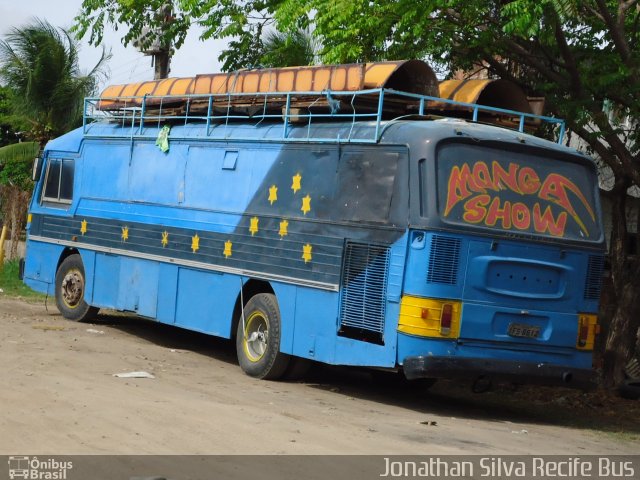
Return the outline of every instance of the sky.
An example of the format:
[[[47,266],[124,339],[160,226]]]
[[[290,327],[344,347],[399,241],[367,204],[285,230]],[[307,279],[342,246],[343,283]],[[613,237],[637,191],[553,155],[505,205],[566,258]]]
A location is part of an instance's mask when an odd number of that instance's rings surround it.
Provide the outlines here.
[[[56,27],[70,28],[73,24],[73,19],[80,9],[82,0],[0,0],[0,37],[4,37],[13,27],[19,27],[28,23],[34,18],[44,19]],[[151,57],[145,56],[131,46],[123,47],[120,40],[124,26],[117,32],[110,27],[106,27],[103,43],[106,48],[111,50],[112,56],[108,64],[109,77],[101,88],[107,85],[133,82],[153,79],[153,70]],[[222,65],[217,59],[226,44],[225,40],[199,40],[201,30],[193,28],[189,33],[185,42],[172,59],[170,76],[193,76],[199,73],[215,73],[220,71]],[[83,72],[89,72],[101,56],[101,49],[88,44],[86,40],[81,40],[80,45],[80,67]]]

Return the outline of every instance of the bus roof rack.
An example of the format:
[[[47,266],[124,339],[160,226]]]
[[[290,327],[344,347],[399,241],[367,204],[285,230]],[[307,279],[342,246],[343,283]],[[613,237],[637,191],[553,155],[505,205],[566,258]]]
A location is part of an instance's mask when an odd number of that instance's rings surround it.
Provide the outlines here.
[[[514,93],[516,87],[511,82],[487,80],[441,82],[439,91],[435,74],[425,62],[413,60],[397,62],[244,71],[227,74],[199,75],[191,79],[172,79],[108,87],[99,98],[86,98],[84,106],[84,134],[91,137],[90,123],[97,121],[107,121],[129,127],[123,136],[145,136],[145,128],[167,124],[205,123],[207,138],[216,130],[215,138],[219,138],[219,125],[225,126],[242,121],[259,123],[268,122],[282,124],[281,140],[296,142],[375,143],[380,139],[382,122],[408,116],[441,116],[466,118],[474,122],[490,123],[524,132],[534,133],[543,123],[555,128],[559,144],[563,140],[565,128],[564,120],[533,114],[523,93]],[[353,128],[347,137],[317,137],[312,132],[312,125],[329,121],[351,122]],[[350,134],[359,120],[373,122],[374,127],[367,138]],[[290,135],[292,125],[306,125],[308,136]],[[243,140],[233,134],[234,129],[224,129],[229,132],[221,138]],[[491,105],[460,101],[460,98],[495,103]],[[508,99],[500,96],[500,91],[507,93]],[[519,109],[506,108],[513,105]]]

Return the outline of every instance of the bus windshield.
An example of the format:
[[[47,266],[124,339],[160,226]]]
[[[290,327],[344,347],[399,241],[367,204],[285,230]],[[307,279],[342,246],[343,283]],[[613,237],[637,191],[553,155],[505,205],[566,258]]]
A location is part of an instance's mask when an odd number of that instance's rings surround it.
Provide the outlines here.
[[[601,240],[601,232],[596,205],[596,179],[594,169],[578,160],[572,162],[570,157],[553,158],[517,151],[460,143],[449,143],[438,148],[437,165],[437,184],[438,210],[442,221],[452,225],[526,234],[565,240],[597,242]]]

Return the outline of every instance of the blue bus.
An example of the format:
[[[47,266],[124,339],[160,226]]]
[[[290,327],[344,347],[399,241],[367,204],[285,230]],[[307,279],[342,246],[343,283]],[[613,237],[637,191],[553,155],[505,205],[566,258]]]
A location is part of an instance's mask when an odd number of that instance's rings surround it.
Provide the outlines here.
[[[350,106],[362,95],[370,113],[360,116],[363,109],[332,110],[294,109],[295,100],[314,93],[278,93],[279,109],[259,112],[215,107],[232,99],[230,95],[137,96],[131,103],[104,105],[105,99],[87,99],[85,125],[48,143],[35,168],[36,183],[30,205],[24,282],[35,290],[52,295],[65,319],[87,321],[101,309],[113,309],[235,341],[239,365],[245,373],[256,378],[278,379],[305,360],[402,372],[407,379],[490,378],[581,387],[590,383],[604,247],[596,169],[591,159],[562,145],[524,133],[524,125],[536,116],[473,105],[473,120],[431,116],[426,109],[435,98],[381,88],[348,93]],[[476,122],[478,109],[515,117],[520,128],[512,129]],[[319,94],[330,107],[342,93],[325,91]],[[400,112],[398,98],[404,98],[412,113]],[[182,108],[168,108],[186,101]]]

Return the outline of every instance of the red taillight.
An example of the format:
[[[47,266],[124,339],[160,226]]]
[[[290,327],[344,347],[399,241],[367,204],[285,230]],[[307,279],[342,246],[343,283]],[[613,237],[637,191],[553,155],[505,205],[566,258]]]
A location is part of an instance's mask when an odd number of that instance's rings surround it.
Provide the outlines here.
[[[597,323],[597,315],[593,314],[578,314],[578,322],[576,347],[581,350],[592,350],[594,346],[596,336],[601,329]]]
[[[589,323],[587,318],[580,318],[579,329],[578,345],[582,347],[586,345],[589,338]]]
[[[442,308],[442,312],[440,322],[440,335],[449,335],[451,331],[452,320],[453,314],[453,306],[450,304],[444,304]]]

